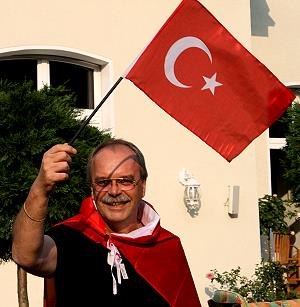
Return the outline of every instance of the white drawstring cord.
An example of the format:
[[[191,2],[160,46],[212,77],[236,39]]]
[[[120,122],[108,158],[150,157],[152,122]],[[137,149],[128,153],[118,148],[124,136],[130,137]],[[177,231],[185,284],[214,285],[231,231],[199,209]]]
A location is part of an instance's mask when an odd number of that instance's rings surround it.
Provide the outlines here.
[[[110,266],[111,268],[111,272],[113,283],[113,294],[116,295],[117,293],[117,283],[121,285],[122,279],[123,276],[123,279],[128,279],[128,276],[125,267],[124,263],[122,263],[122,259],[120,254],[116,246],[108,240],[107,243],[107,247],[109,250],[107,258],[107,262]],[[113,267],[116,267],[117,275],[117,282],[113,272]]]

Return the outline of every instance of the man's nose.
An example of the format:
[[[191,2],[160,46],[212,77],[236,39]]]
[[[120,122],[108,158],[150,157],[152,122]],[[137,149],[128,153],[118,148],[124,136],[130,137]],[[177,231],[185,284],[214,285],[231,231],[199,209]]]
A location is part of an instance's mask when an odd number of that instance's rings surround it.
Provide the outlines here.
[[[122,191],[119,186],[116,180],[112,180],[109,188],[108,193],[111,195],[118,195],[122,193]]]

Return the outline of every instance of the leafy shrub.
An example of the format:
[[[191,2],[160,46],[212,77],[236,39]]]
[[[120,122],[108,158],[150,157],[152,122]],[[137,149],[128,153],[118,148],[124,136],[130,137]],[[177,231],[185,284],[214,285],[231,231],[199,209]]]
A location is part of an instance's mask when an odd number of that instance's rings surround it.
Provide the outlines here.
[[[259,208],[260,230],[262,235],[269,235],[270,228],[273,232],[278,232],[286,235],[289,232],[288,225],[285,218],[290,218],[296,216],[296,211],[292,209],[292,205],[293,205],[290,201],[281,199],[275,195],[266,195],[258,200]]]
[[[241,275],[241,267],[220,273],[215,269],[211,270],[207,276],[210,280],[213,286],[217,288],[235,292],[241,295],[249,302],[254,302],[271,301],[296,298],[299,296],[295,291],[287,291],[287,277],[288,269],[283,266],[278,262],[272,261],[262,261],[261,263],[256,265],[255,272],[251,279]]]
[[[38,173],[43,153],[55,144],[69,142],[82,123],[79,119],[80,111],[75,108],[74,96],[62,87],[55,88],[45,87],[39,91],[34,90],[31,82],[25,82],[21,84],[15,84],[0,80],[0,259],[7,260],[11,258],[11,231],[14,220],[22,205],[35,178]],[[74,143],[78,153],[73,159],[71,167],[71,178],[68,182],[59,184],[50,198],[47,227],[78,212],[81,200],[90,194],[90,188],[86,179],[86,166],[89,154],[94,147],[110,136],[93,127],[87,126],[82,133]]]
[[[294,101],[294,102],[288,109],[286,115],[283,120],[287,124],[288,128],[286,134],[286,146],[282,149],[285,153],[286,157],[283,162],[284,168],[284,178],[292,192],[293,201],[299,205],[300,201],[300,180],[299,182],[300,174],[300,149],[299,145],[300,137],[300,109],[299,98],[298,101]],[[299,95],[299,90],[297,94]]]

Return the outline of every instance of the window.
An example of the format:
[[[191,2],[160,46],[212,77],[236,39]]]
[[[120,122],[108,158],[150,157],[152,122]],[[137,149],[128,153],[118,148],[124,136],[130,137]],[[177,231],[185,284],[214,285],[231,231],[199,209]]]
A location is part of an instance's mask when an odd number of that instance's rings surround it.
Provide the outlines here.
[[[100,102],[103,92],[106,92],[110,84],[109,67],[110,62],[99,57],[82,52],[77,52],[76,50],[63,48],[43,48],[45,49],[24,48],[20,47],[15,49],[0,49],[0,79],[7,79],[14,82],[21,82],[25,80],[32,80],[35,88],[40,89],[45,85],[51,85],[55,86],[64,85],[66,89],[74,93],[76,98],[76,106],[83,110],[83,117],[90,115],[96,104]],[[112,102],[106,102],[96,114],[90,123],[104,129],[111,129],[113,125]]]
[[[37,64],[36,60],[30,60],[26,59],[22,60],[1,60],[0,58],[0,79],[7,79],[14,82],[21,82],[25,80],[32,80],[35,87],[36,89],[37,87]]]
[[[93,71],[92,69],[73,64],[63,62],[53,61],[49,61],[50,69],[50,84],[56,87],[60,85],[65,85],[66,89],[70,90],[76,94],[76,107],[84,109],[94,109],[94,98],[93,75]]]
[[[271,181],[271,186],[272,194],[276,194],[280,197],[282,197],[288,194],[288,189],[286,184],[284,180],[283,179],[283,173],[282,160],[284,160],[285,156],[284,152],[282,150],[276,149],[270,149],[270,153]]]
[[[279,118],[269,129],[269,138],[285,138],[285,134],[286,134],[288,127],[287,129],[287,124],[285,123],[280,119]],[[286,111],[282,116],[281,118],[284,118],[286,113]]]

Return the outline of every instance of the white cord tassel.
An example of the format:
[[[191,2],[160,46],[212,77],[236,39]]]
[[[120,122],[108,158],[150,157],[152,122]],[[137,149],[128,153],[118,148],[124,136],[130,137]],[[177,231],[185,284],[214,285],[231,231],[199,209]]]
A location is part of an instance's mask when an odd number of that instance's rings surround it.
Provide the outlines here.
[[[120,254],[116,246],[108,240],[107,245],[107,247],[109,250],[107,258],[107,263],[110,265],[113,284],[113,294],[116,295],[117,293],[117,283],[121,285],[122,279],[123,276],[123,279],[128,279],[128,276],[125,267],[124,263],[122,263],[122,259]],[[116,267],[117,277],[117,281],[113,273],[113,267]]]

